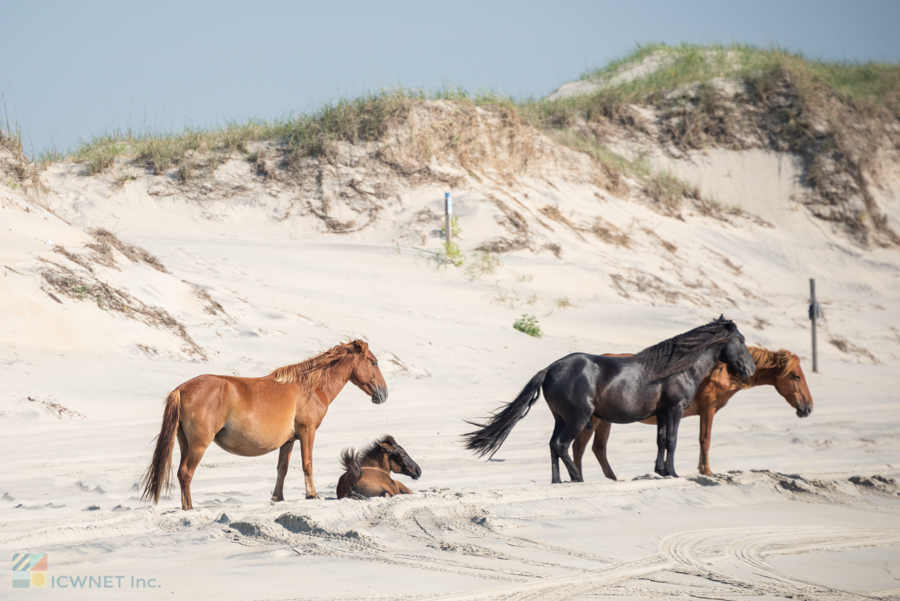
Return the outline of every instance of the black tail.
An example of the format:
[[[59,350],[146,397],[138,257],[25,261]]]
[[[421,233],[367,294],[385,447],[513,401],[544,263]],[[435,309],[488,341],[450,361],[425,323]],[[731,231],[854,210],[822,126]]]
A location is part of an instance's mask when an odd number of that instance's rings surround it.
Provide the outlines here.
[[[540,396],[541,388],[549,368],[539,372],[532,378],[515,399],[500,410],[496,411],[484,424],[466,421],[480,429],[463,435],[466,448],[475,452],[481,457],[490,454],[491,457],[497,452],[517,422],[527,415],[530,409]]]
[[[340,499],[348,496],[361,477],[361,469],[358,456],[354,449],[351,447],[341,451],[340,460],[342,465],[346,471],[339,479],[337,490],[337,498]]]

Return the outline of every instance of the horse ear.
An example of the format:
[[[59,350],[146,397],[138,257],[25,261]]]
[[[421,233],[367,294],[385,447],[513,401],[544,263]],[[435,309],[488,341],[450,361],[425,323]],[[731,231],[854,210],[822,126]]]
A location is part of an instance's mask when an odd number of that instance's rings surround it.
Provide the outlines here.
[[[368,346],[366,342],[359,340],[354,340],[352,343],[354,351],[358,353],[364,354],[368,350]]]

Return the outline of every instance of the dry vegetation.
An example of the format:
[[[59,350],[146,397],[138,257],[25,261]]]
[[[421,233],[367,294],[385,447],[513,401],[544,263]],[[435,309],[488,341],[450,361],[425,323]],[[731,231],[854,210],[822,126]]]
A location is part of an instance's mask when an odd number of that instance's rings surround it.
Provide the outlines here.
[[[14,189],[21,188],[28,192],[35,192],[40,193],[44,191],[36,163],[29,161],[23,150],[21,134],[18,128],[11,127],[8,121],[0,120],[0,185],[8,186]]]
[[[764,50],[743,46],[680,46],[644,45],[629,56],[583,76],[596,87],[592,93],[549,100],[517,102],[498,95],[474,96],[453,87],[434,93],[399,89],[333,102],[314,112],[271,122],[253,121],[213,130],[188,129],[178,135],[112,132],[85,143],[72,154],[91,175],[126,165],[165,175],[182,185],[208,178],[223,161],[242,155],[255,166],[256,175],[267,181],[289,181],[300,187],[299,200],[282,217],[298,213],[318,216],[331,232],[353,232],[376,220],[384,200],[397,194],[396,181],[412,185],[435,181],[451,185],[469,177],[480,182],[485,176],[509,184],[524,173],[535,175],[543,157],[561,158],[560,144],[584,156],[594,164],[594,182],[615,194],[646,198],[663,213],[678,216],[685,201],[704,214],[725,218],[738,213],[711,199],[702,199],[696,190],[666,173],[652,173],[646,161],[627,159],[610,150],[610,140],[628,138],[663,147],[675,155],[708,147],[771,149],[799,154],[805,163],[807,191],[799,201],[820,218],[831,221],[863,245],[900,243],[869,190],[877,150],[885,145],[900,149],[900,66],[874,63],[854,65],[815,62],[781,50]],[[499,253],[523,247],[522,227],[516,236],[486,244],[484,249]],[[336,202],[348,206],[358,215],[354,220],[338,219],[331,215]],[[634,67],[651,64],[655,67],[639,74]],[[555,160],[556,166],[572,164],[572,160]],[[43,157],[44,162],[60,159],[57,154]],[[515,224],[516,216],[505,210],[509,222]],[[628,79],[621,76],[630,70],[638,76]]]
[[[97,241],[88,245],[95,253],[95,260],[111,267],[116,267],[111,250],[113,247],[134,263],[143,263],[163,273],[169,273],[159,259],[144,249],[135,245],[126,243],[118,239],[116,235],[103,228],[95,228],[89,232]]]
[[[119,270],[112,248],[116,249],[133,263],[144,263],[163,273],[169,273],[163,264],[154,256],[144,249],[121,241],[112,233],[104,229],[95,229],[90,232],[96,240],[85,246],[93,252],[90,256],[74,253],[57,244],[52,250],[85,269],[88,275],[79,274],[63,265],[42,259],[44,266],[40,273],[45,285],[45,291],[58,302],[62,302],[53,293],[59,294],[74,300],[94,302],[101,310],[113,311],[151,326],[170,331],[185,342],[184,351],[205,361],[206,355],[202,348],[190,337],[185,326],[160,307],[148,306],[124,291],[114,287],[98,278],[96,272],[96,264]],[[206,303],[205,310],[211,314],[224,313],[222,306],[211,298],[207,292],[194,286],[196,295]]]
[[[815,62],[781,50],[761,50],[744,46],[650,46],[641,47],[627,58],[583,75],[599,87],[594,93],[535,104],[531,113],[543,126],[576,131],[597,144],[625,129],[634,135],[644,135],[674,153],[713,147],[738,149],[763,148],[796,153],[803,158],[809,190],[800,201],[820,218],[834,222],[862,244],[899,244],[900,238],[890,227],[870,192],[866,176],[873,177],[874,157],[880,147],[900,147],[900,65],[872,63],[857,65]],[[649,60],[658,61],[657,69],[628,81],[617,81],[616,75]],[[681,196],[669,181],[645,185],[645,191],[657,199]],[[648,127],[634,110],[635,106],[653,109],[656,121]],[[722,209],[705,202],[708,209],[718,213]]]
[[[178,321],[162,308],[146,305],[125,292],[95,278],[79,276],[67,268],[47,261],[47,267],[41,271],[41,275],[50,292],[55,292],[74,300],[94,302],[100,309],[117,312],[156,328],[168,330],[179,337],[186,343],[185,352],[205,360],[206,355],[202,348],[191,338],[183,324]]]

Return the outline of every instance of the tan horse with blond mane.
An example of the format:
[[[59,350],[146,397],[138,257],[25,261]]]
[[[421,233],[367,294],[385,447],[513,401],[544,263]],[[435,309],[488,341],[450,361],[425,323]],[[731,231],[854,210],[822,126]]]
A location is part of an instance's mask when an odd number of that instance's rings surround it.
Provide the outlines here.
[[[747,347],[756,365],[756,372],[750,378],[742,379],[730,374],[725,363],[718,363],[701,383],[692,403],[684,412],[684,416],[699,415],[701,420],[699,437],[700,445],[699,471],[705,475],[713,475],[709,463],[709,452],[713,419],[716,412],[723,408],[736,393],[743,389],[770,384],[796,411],[798,417],[806,417],[813,411],[813,401],[798,356],[784,349],[774,352],[764,348]],[[583,453],[593,434],[594,438],[592,450],[597,458],[606,477],[613,480],[617,479],[608,462],[606,453],[611,423],[593,418],[593,429],[584,429],[573,443],[573,459],[580,471]],[[656,418],[652,417],[640,423],[656,425]]]
[[[192,509],[190,486],[194,473],[207,447],[213,442],[230,453],[247,457],[260,456],[280,448],[277,470],[277,479],[272,501],[283,501],[283,487],[294,442],[299,440],[306,488],[306,498],[318,498],[313,482],[312,455],[315,434],[331,403],[349,381],[371,396],[373,403],[381,404],[387,399],[387,387],[376,360],[365,341],[353,340],[293,365],[284,366],[261,378],[202,375],[183,383],[168,395],[161,429],[151,463],[142,479],[143,499],[156,503],[170,484],[173,448],[176,437],[181,451],[181,462],[177,474],[181,490],[182,509]]]

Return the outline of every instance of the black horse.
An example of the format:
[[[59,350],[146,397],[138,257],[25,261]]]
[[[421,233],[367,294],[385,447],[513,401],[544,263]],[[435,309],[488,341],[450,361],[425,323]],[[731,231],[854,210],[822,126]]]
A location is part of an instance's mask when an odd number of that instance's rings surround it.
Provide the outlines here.
[[[660,475],[678,477],[673,465],[679,423],[685,409],[691,404],[700,383],[718,361],[724,362],[742,378],[753,376],[755,364],[736,325],[720,316],[717,320],[647,348],[633,356],[619,357],[574,353],[560,359],[535,375],[513,401],[497,411],[483,424],[467,422],[480,428],[465,435],[466,447],[482,456],[496,452],[519,420],[524,417],[543,392],[555,420],[555,426],[550,441],[552,483],[560,483],[558,459],[562,459],[573,482],[583,482],[582,476],[569,454],[569,447],[577,435],[586,428],[590,428],[592,416],[614,423],[633,423],[656,415],[658,427],[657,440],[658,452],[655,470]]]

